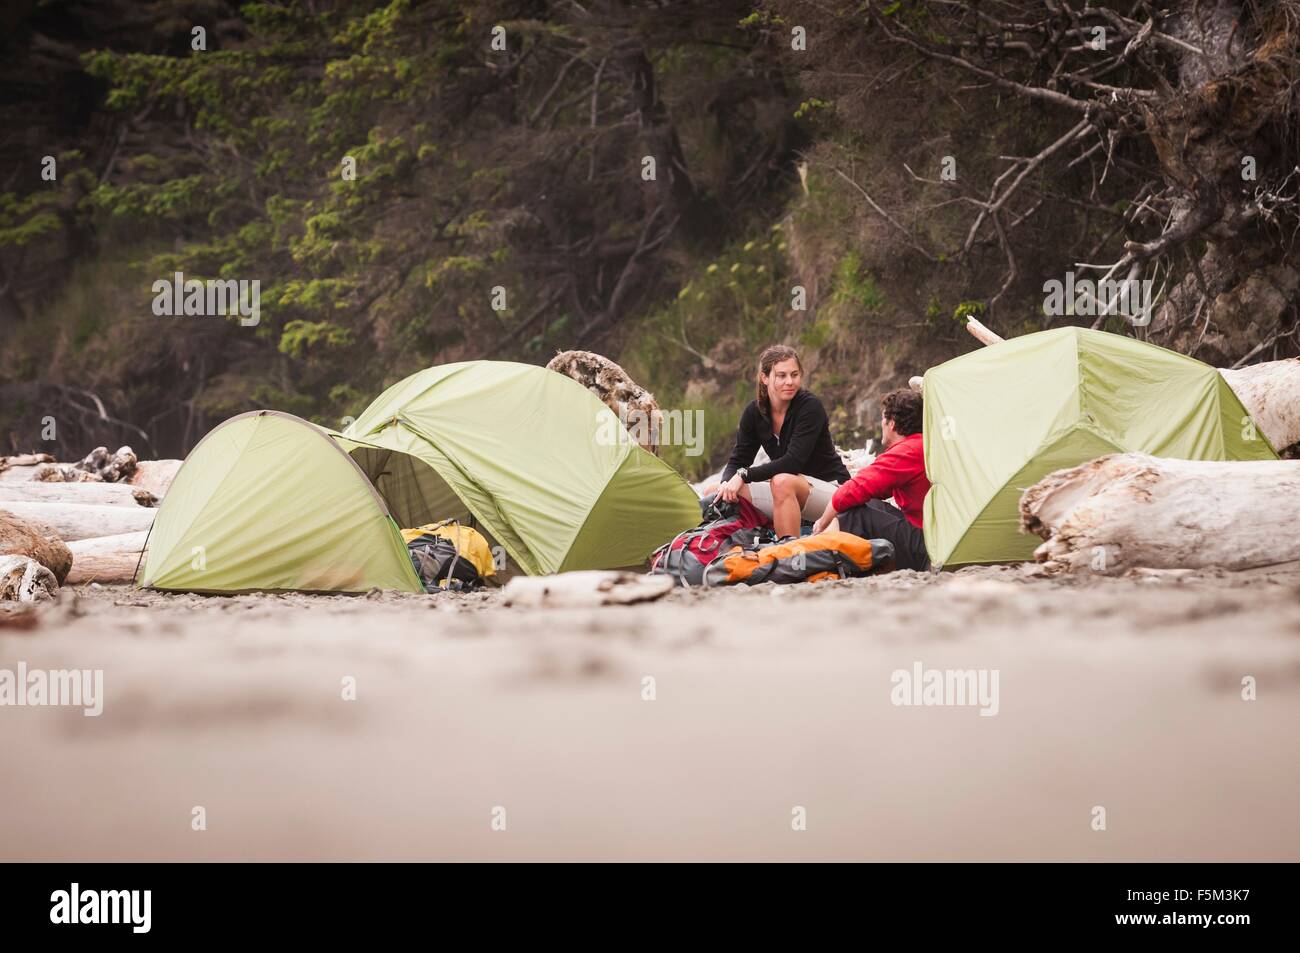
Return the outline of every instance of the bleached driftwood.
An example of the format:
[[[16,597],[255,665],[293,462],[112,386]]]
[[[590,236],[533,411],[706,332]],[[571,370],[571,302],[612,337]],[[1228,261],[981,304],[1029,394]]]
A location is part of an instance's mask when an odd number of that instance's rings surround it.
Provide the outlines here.
[[[85,556],[129,553],[138,555],[143,549],[149,535],[147,531],[141,531],[114,535],[77,540],[67,543],[68,548],[75,558]]]
[[[113,505],[88,505],[57,503],[12,502],[4,504],[4,509],[25,520],[35,520],[49,526],[65,541],[148,530],[156,513],[156,509],[137,506],[129,507]]]
[[[71,551],[54,529],[35,520],[23,519],[7,508],[0,508],[0,555],[25,556],[37,561],[52,572],[57,582],[61,583],[69,571],[73,557]]]
[[[54,457],[47,453],[34,453],[6,456],[0,456],[0,471],[6,470],[13,467],[32,467],[44,463],[54,462]]]
[[[73,565],[64,584],[109,583],[129,583],[133,581],[136,570],[140,562],[140,553],[111,553],[81,556],[75,556]]]
[[[50,483],[34,481],[0,485],[0,505],[13,502],[56,503],[69,503],[85,505],[157,506],[158,498],[150,491],[123,483],[84,482],[80,483]]]
[[[165,495],[184,461],[173,459],[152,461],[138,461],[134,472],[127,482],[132,486],[149,491],[160,499]]]
[[[591,570],[543,576],[516,576],[505,585],[504,596],[507,605],[514,606],[562,608],[577,608],[636,603],[657,599],[673,589],[674,583],[671,577],[644,575],[630,572]]]
[[[588,351],[572,350],[559,353],[546,365],[548,369],[567,376],[583,385],[613,411],[632,437],[646,450],[658,454],[663,423],[662,415],[654,395],[635,382],[620,365],[601,355]]]
[[[1003,342],[1005,339],[993,332],[972,316],[968,315],[966,327],[969,333],[983,344],[989,346]]]
[[[1300,357],[1283,360],[1266,362],[1237,369],[1219,369],[1221,373],[1259,429],[1278,452],[1300,442]]]
[[[0,559],[0,601],[35,602],[54,598],[57,594],[59,587],[54,575],[49,569],[30,557],[18,555],[2,555]]]
[[[1300,534],[1292,531],[1300,522],[1300,461],[1215,462],[1165,459],[1137,453],[1106,455],[1073,468],[1055,471],[1025,491],[1020,500],[1021,530],[1038,534],[1045,541],[1034,554],[1048,572],[1085,571],[1113,574],[1135,568],[1166,569],[1219,567],[1236,571],[1300,559]]]

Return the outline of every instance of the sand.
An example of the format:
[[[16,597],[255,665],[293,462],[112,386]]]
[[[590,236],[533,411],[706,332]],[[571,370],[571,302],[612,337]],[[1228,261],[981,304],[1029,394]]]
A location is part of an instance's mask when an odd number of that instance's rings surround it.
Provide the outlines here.
[[[9,860],[1294,860],[1299,859],[1300,572],[1293,566],[1238,574],[1210,572],[1136,578],[1046,579],[1017,568],[969,569],[937,576],[909,573],[807,586],[676,592],[653,604],[580,610],[506,608],[499,592],[473,595],[336,597],[264,595],[218,598],[84,587],[41,609],[35,628],[0,627],[0,667],[103,669],[105,710],[96,718],[69,707],[0,707],[0,859]],[[981,716],[979,706],[896,706],[893,672],[934,668],[997,671],[998,714]],[[1257,700],[1242,700],[1244,676],[1256,679]]]

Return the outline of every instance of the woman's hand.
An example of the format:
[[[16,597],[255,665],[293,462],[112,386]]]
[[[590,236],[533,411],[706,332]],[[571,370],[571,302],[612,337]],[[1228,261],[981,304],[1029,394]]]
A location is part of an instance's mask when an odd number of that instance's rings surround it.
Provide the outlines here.
[[[744,483],[740,475],[736,474],[725,484],[721,488],[718,492],[718,498],[726,502],[735,502],[739,496]]]

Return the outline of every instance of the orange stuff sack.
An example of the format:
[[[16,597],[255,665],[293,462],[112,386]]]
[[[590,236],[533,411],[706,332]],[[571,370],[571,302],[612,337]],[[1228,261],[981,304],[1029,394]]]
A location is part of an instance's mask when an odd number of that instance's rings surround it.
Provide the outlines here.
[[[735,547],[705,568],[704,581],[705,586],[743,584],[810,582],[889,571],[893,568],[894,552],[892,544],[884,539],[869,540],[841,531],[815,534],[750,551]]]

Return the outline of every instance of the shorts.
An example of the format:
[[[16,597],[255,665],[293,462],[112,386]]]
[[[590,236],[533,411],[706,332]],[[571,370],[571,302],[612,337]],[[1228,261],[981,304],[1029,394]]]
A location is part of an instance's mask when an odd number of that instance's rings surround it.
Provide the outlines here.
[[[810,485],[811,490],[802,511],[802,519],[806,522],[815,522],[824,512],[829,505],[839,484],[830,482],[802,474],[802,478]],[[751,499],[754,505],[770,519],[773,515],[773,500],[770,482],[756,482],[748,484]]]

